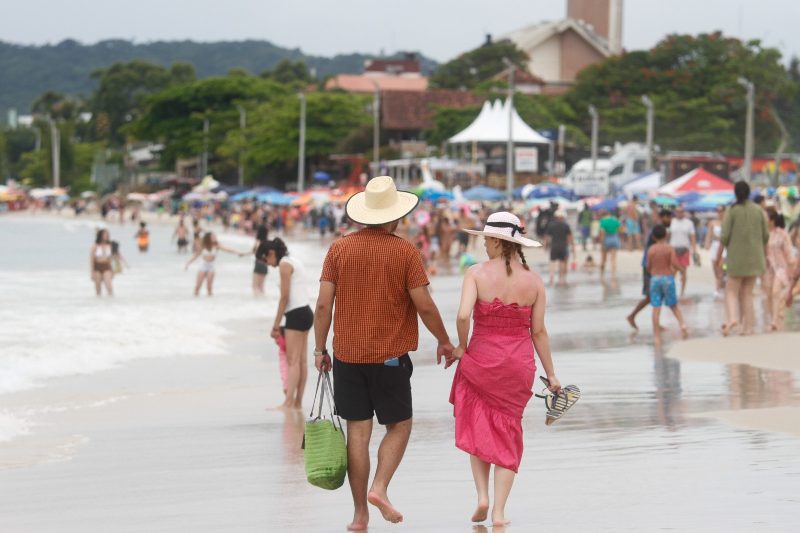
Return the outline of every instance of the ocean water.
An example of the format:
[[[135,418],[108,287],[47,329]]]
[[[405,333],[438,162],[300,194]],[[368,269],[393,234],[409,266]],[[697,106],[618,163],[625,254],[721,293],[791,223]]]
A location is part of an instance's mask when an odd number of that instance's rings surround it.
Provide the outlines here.
[[[268,298],[254,299],[251,292],[252,255],[243,258],[223,253],[218,254],[214,297],[192,295],[198,260],[186,271],[184,267],[189,255],[179,255],[171,240],[173,227],[151,223],[151,249],[142,255],[136,248],[133,225],[108,224],[112,240],[120,241],[122,254],[132,267],[114,278],[115,297],[96,297],[89,275],[88,257],[98,223],[94,220],[0,216],[0,273],[0,395],[36,387],[46,387],[49,380],[57,377],[98,372],[134,359],[219,354],[225,351],[226,322],[263,317],[265,326],[275,307],[276,276],[268,276]],[[26,421],[0,410],[0,441],[27,431]],[[241,251],[249,251],[253,241],[245,236],[219,234],[221,243]]]

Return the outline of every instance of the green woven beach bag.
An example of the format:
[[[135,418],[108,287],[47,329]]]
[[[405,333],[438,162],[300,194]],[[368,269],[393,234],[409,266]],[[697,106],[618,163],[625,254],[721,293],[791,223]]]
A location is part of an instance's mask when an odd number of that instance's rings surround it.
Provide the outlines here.
[[[314,400],[309,417],[306,421],[303,446],[304,450],[304,460],[307,479],[312,485],[329,490],[337,489],[343,485],[347,470],[347,451],[345,437],[341,422],[336,413],[333,398],[333,390],[327,370],[319,374]],[[323,405],[327,398],[330,418],[322,416]],[[313,414],[319,397],[316,416]]]

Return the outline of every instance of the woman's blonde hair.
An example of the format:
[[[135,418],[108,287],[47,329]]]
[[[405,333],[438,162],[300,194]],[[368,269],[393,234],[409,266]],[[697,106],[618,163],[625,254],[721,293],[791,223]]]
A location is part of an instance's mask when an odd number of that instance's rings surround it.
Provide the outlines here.
[[[510,260],[514,253],[518,255],[523,266],[526,270],[530,270],[522,250],[522,246],[517,243],[499,239],[502,247],[502,251],[501,254],[505,261],[507,274],[510,276],[512,272]]]

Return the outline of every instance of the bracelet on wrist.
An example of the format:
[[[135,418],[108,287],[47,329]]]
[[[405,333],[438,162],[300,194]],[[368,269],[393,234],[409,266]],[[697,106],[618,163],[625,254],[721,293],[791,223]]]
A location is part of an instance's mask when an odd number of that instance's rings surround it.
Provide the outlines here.
[[[316,357],[321,356],[325,356],[329,355],[329,354],[326,348],[322,348],[324,349],[320,351],[315,349],[314,352],[314,356]]]

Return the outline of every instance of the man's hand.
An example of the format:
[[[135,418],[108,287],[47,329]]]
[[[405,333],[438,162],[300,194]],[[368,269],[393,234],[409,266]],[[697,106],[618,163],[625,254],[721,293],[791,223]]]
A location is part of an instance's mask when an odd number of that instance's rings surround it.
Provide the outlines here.
[[[315,357],[315,367],[318,371],[322,371],[327,372],[331,370],[332,366],[331,359],[329,355],[320,355]]]
[[[446,358],[445,369],[449,368],[452,364],[461,359],[466,349],[460,346],[455,348],[450,356]]]
[[[445,343],[440,342],[437,347],[437,365],[441,363],[442,356],[445,356],[447,360],[450,358],[454,350],[454,347],[448,339]],[[445,368],[447,368],[448,364]]]

